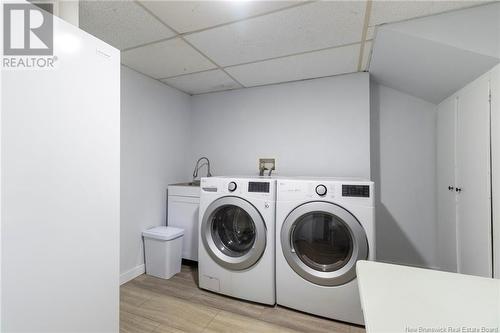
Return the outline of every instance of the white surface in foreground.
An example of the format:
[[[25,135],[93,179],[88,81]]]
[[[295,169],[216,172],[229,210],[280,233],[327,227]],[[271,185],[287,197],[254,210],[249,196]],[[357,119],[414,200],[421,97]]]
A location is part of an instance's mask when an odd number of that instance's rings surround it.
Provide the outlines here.
[[[357,265],[357,272],[361,301],[364,313],[366,329],[368,333],[381,332],[421,332],[426,329],[434,329],[434,332],[466,332],[498,332],[500,325],[500,280],[425,269],[366,261],[359,261]]]

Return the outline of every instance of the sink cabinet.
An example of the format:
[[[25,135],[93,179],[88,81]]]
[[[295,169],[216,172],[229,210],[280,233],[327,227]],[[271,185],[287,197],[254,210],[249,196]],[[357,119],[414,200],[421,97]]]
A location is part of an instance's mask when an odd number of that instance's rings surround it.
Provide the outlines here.
[[[182,258],[185,259],[196,261],[198,260],[198,229],[199,207],[200,187],[189,183],[185,183],[181,184],[168,185],[168,190],[167,225],[177,227],[184,229],[183,245],[182,250]]]

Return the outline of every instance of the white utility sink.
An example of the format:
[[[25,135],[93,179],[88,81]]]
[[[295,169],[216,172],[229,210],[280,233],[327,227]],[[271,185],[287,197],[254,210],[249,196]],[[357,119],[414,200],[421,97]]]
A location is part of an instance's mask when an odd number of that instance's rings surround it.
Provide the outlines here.
[[[168,194],[169,196],[174,195],[178,196],[199,197],[200,195],[200,185],[199,181],[195,181],[197,182],[191,182],[172,184],[168,186]]]

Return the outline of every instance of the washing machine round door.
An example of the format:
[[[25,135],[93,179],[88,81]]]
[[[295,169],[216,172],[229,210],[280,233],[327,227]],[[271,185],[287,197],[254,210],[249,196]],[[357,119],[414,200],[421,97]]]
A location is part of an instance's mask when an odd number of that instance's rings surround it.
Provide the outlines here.
[[[203,245],[211,258],[221,266],[228,269],[235,270],[241,270],[249,268],[257,262],[265,251],[266,245],[266,226],[262,217],[256,208],[247,201],[238,197],[227,196],[216,200],[209,205],[202,218],[200,234]]]
[[[309,202],[295,208],[287,217],[281,229],[281,242],[283,254],[291,268],[299,275],[306,280],[319,285],[328,286],[335,286],[344,284],[352,280],[356,277],[355,267],[357,260],[364,260],[368,258],[368,243],[365,231],[359,222],[349,211],[335,204],[324,202]]]

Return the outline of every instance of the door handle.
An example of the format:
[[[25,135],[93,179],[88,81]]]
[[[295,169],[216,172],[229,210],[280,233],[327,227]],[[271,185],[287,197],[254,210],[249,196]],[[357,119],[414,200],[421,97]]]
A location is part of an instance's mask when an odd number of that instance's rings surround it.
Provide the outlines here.
[[[456,192],[460,192],[459,193],[463,190],[462,189],[457,187],[456,190]]]
[[[454,189],[454,187],[452,186],[448,186],[448,190],[453,191]]]

